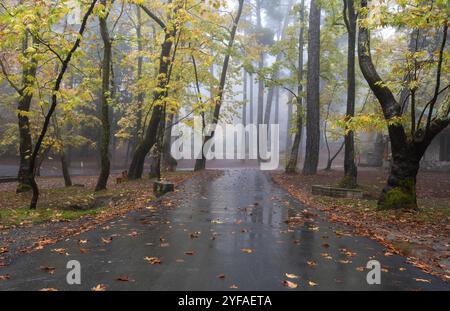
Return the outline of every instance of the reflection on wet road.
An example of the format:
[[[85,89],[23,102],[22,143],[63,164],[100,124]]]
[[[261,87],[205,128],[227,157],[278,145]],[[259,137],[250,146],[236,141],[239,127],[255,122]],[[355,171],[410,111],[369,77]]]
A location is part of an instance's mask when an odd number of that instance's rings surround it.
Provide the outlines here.
[[[137,211],[105,224],[101,227],[31,254],[20,256],[7,267],[0,270],[0,274],[9,274],[11,279],[0,283],[0,289],[6,290],[53,288],[68,290],[88,290],[99,284],[105,284],[108,290],[335,290],[411,290],[450,289],[446,283],[405,263],[406,259],[399,256],[384,256],[384,247],[369,239],[348,234],[344,228],[327,222],[318,214],[295,201],[283,190],[271,183],[268,176],[258,170],[228,170],[222,176],[213,180],[191,179],[177,192],[163,198],[160,205]],[[365,264],[372,259],[378,260],[382,264],[381,285],[367,285]],[[66,280],[66,263],[73,258],[81,263],[81,285],[67,285]],[[41,267],[55,268],[52,274]]]

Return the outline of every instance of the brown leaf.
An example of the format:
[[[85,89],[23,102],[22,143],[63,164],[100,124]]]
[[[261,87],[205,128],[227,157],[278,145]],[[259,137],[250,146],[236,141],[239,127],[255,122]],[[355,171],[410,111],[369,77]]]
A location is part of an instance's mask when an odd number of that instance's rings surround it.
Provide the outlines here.
[[[219,274],[217,277],[220,279],[225,279],[225,274]]]
[[[233,284],[234,285],[232,285],[228,288],[233,289],[238,289],[238,286]]]
[[[144,260],[148,261],[149,263],[153,265],[160,264],[163,262],[158,258],[156,257],[144,257]]]
[[[40,291],[58,291],[58,289],[54,288],[44,288],[40,289]]]
[[[125,275],[124,276],[120,276],[117,278],[116,279],[117,281],[128,282],[130,281],[129,277]]]
[[[253,249],[248,248],[244,248],[240,250],[245,253],[249,253],[248,254],[253,252]]]
[[[420,278],[415,278],[414,280],[418,282],[429,283],[431,283],[431,280],[424,279]]]
[[[57,268],[53,267],[41,266],[40,269],[45,272],[50,274],[54,274],[54,273],[56,269]]]
[[[299,277],[298,276],[294,274],[289,274],[287,273],[285,274],[287,278],[292,279],[298,279]]]
[[[92,288],[91,287],[91,291],[106,291],[107,286],[104,284],[99,284],[97,285]]]
[[[79,248],[80,253],[83,253],[84,254],[89,252],[89,250],[85,248]]]
[[[50,251],[60,254],[65,254],[66,252],[67,251],[63,248],[55,248],[57,249],[53,249]]]
[[[318,284],[312,281],[308,281],[309,286],[313,287],[318,285]]]
[[[194,251],[187,251],[186,250],[185,255],[190,255],[190,256],[194,255]]]
[[[107,238],[103,238],[102,236],[101,241],[106,244],[107,244],[111,243],[113,238],[111,237]]]
[[[314,267],[318,264],[314,261],[307,261],[307,263],[310,267]]]
[[[287,280],[284,280],[283,283],[283,285],[289,288],[294,289],[298,287],[298,284]]]
[[[7,274],[5,275],[0,275],[0,281],[9,280],[10,278],[11,277]]]

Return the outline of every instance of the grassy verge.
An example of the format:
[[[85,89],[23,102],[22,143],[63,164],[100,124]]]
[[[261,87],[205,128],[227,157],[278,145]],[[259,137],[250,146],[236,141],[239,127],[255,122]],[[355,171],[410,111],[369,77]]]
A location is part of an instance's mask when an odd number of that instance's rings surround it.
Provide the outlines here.
[[[45,187],[45,179],[42,183],[42,187],[39,204],[37,210],[30,210],[28,206],[31,197],[30,193],[17,194],[13,191],[5,191],[0,194],[0,228],[7,228],[13,226],[36,224],[46,222],[53,222],[68,221],[87,216],[100,216],[115,213],[122,210],[127,210],[140,207],[144,204],[148,203],[155,199],[152,189],[154,180],[144,179],[136,181],[129,181],[118,184],[110,184],[107,190],[99,192],[94,192],[91,186],[92,180],[96,177],[91,177],[85,180],[85,184],[90,185],[85,187],[76,186],[72,187]],[[166,179],[178,183],[192,176],[191,172],[166,173]]]

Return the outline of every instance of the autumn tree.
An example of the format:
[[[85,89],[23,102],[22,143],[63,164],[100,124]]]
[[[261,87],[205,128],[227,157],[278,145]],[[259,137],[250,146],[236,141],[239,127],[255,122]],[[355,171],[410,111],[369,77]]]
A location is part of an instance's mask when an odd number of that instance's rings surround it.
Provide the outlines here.
[[[367,82],[380,104],[388,129],[392,153],[392,160],[389,177],[378,202],[378,206],[383,209],[417,209],[416,188],[417,175],[420,167],[420,162],[429,145],[438,134],[450,124],[450,95],[448,91],[450,85],[442,86],[444,80],[448,83],[448,74],[446,63],[448,56],[447,44],[449,7],[446,1],[426,2],[420,0],[402,1],[397,3],[397,7],[393,9],[388,4],[375,12],[375,4],[369,5],[368,0],[361,0],[361,11],[359,21],[359,30],[358,49],[360,68]],[[420,28],[427,29],[436,39],[436,47],[435,52],[431,54],[418,52],[414,53],[406,52],[407,65],[406,69],[414,74],[414,79],[404,80],[402,74],[397,83],[394,79],[387,81],[382,79],[372,59],[371,40],[371,31],[386,25],[413,29]],[[399,86],[406,85],[409,93],[404,102],[400,102],[394,94],[394,90]],[[407,100],[409,100],[410,118],[402,108]],[[428,91],[426,87],[433,82],[433,88]],[[397,71],[401,72],[399,64],[395,64]],[[422,89],[421,96],[417,97],[419,89]]]

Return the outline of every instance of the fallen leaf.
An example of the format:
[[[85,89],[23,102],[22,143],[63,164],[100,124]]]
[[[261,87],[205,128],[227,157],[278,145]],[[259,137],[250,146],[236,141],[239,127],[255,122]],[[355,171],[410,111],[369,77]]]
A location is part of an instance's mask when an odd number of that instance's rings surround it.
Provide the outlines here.
[[[101,241],[106,244],[107,244],[111,243],[113,238],[111,237],[107,238],[103,238],[102,236]]]
[[[87,239],[83,240],[84,239],[80,239],[79,241],[78,239],[78,244],[85,244],[89,241]]]
[[[89,250],[85,248],[79,248],[80,253],[83,253],[84,254],[89,252]]]
[[[8,248],[6,247],[0,247],[0,254],[7,253],[8,252]]]
[[[6,275],[0,275],[0,280],[2,281],[11,279],[10,278],[10,277],[7,273]]]
[[[129,277],[125,275],[124,276],[120,276],[117,278],[116,279],[117,281],[128,282],[130,281]]]
[[[225,274],[219,274],[217,277],[220,279],[225,279]]]
[[[54,288],[44,288],[40,289],[40,291],[58,291],[58,289]]]
[[[240,250],[245,253],[249,253],[248,254],[253,252],[253,249],[248,248],[244,248]]]
[[[161,264],[162,263],[160,259],[156,257],[144,257],[144,260],[148,261],[149,263],[153,265],[157,264]]]
[[[194,251],[187,251],[186,250],[185,255],[190,255],[190,256],[194,255]]]
[[[99,284],[95,286],[90,290],[95,291],[106,291],[106,285],[104,284]]]
[[[310,267],[314,267],[318,264],[314,261],[307,261],[307,263]]]
[[[238,286],[233,284],[234,285],[232,285],[228,288],[233,289],[238,289]]]
[[[298,279],[299,277],[298,276],[294,274],[289,274],[287,273],[285,274],[287,278],[292,279]]]
[[[362,272],[366,269],[363,267],[357,267],[356,270],[360,272]]]
[[[57,249],[53,249],[50,251],[60,254],[65,254],[66,252],[67,251],[63,248],[55,248]]]
[[[284,280],[283,283],[283,285],[289,288],[294,289],[298,287],[298,284],[287,280]]]
[[[51,274],[53,274],[55,272],[56,268],[54,267],[41,266],[40,269],[45,272]]]
[[[312,281],[308,281],[309,286],[313,287],[318,285],[318,284]]]
[[[424,279],[420,278],[415,278],[415,281],[420,282],[427,283],[431,283],[431,280]]]

